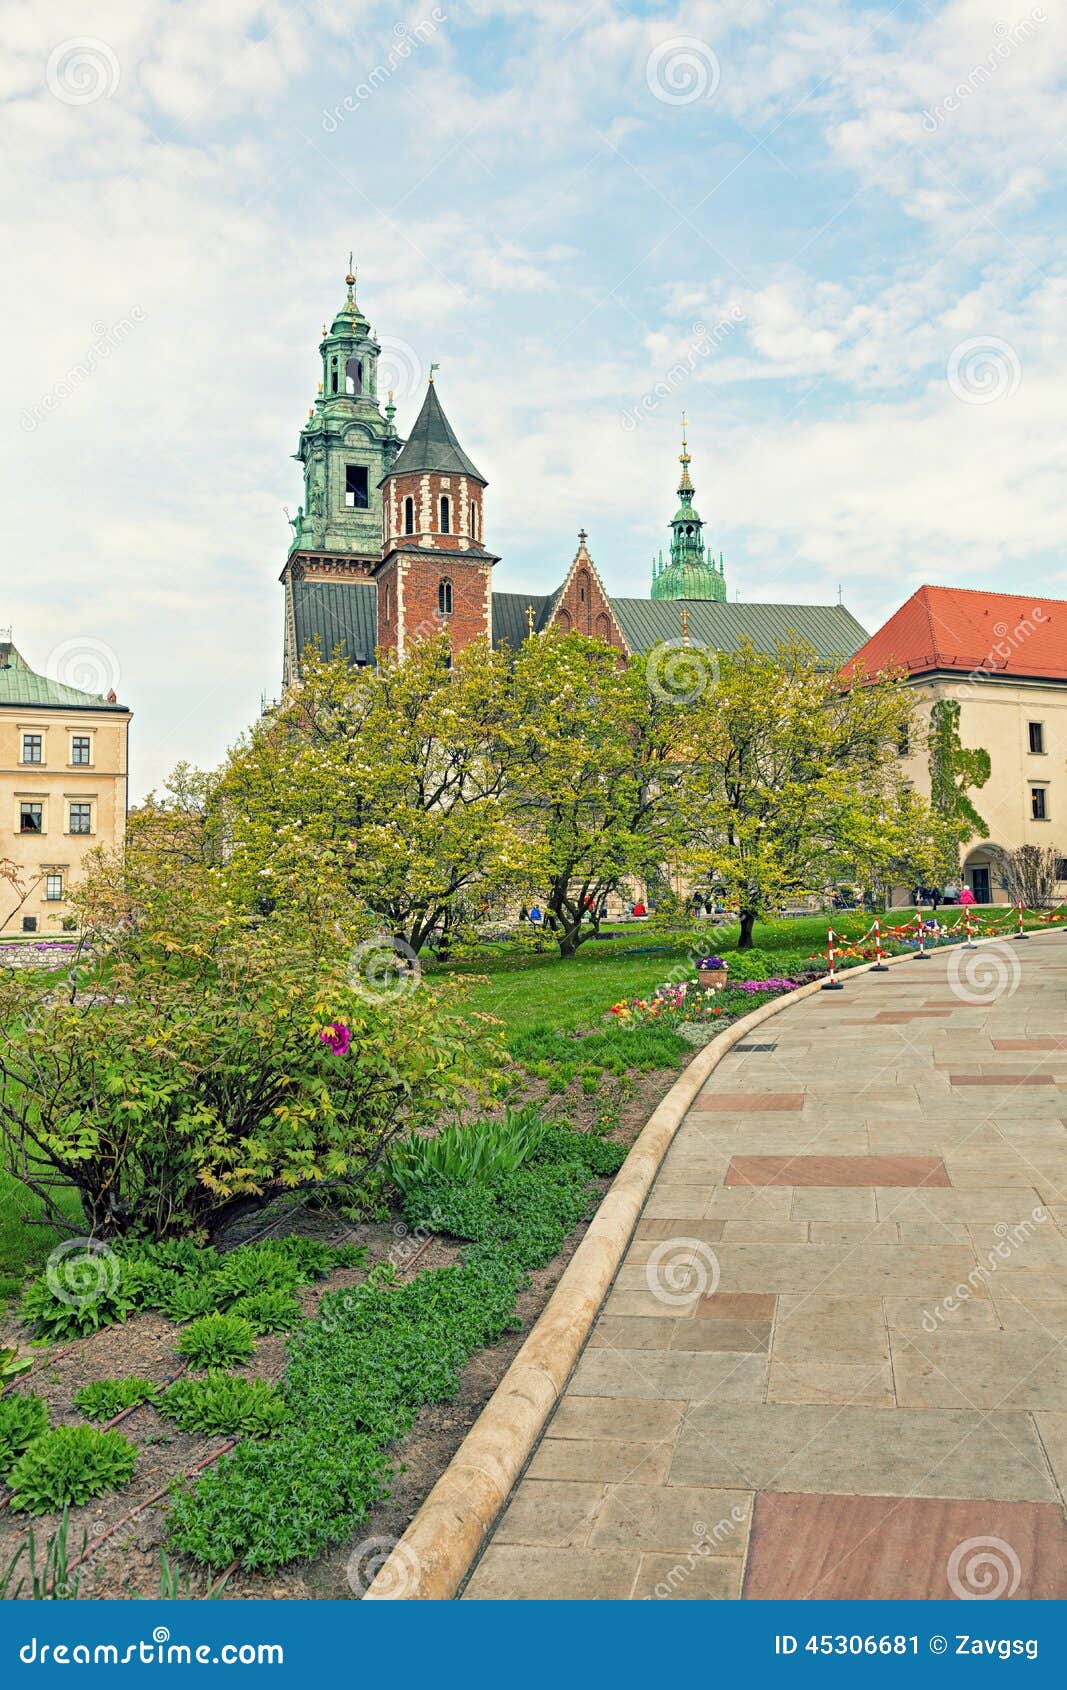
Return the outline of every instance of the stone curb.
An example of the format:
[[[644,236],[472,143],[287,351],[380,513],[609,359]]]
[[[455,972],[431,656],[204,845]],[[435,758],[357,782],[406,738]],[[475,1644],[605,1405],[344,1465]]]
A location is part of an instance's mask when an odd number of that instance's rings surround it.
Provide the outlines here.
[[[757,1026],[790,1005],[823,989],[819,978],[750,1012],[698,1052],[648,1119],[541,1314],[488,1402],[362,1599],[448,1600],[454,1597],[493,1528],[579,1358],[604,1299],[616,1275],[659,1169],[694,1099],[725,1054]],[[913,960],[915,952],[885,959],[888,967]],[[843,971],[848,978],[872,970],[869,962]],[[1010,942],[1011,935],[978,939],[977,945]]]

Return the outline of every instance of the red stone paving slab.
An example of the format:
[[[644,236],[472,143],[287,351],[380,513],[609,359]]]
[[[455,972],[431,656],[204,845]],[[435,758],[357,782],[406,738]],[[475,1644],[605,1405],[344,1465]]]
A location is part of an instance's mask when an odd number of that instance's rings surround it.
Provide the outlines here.
[[[802,1111],[805,1095],[801,1092],[763,1094],[750,1092],[739,1093],[712,1093],[700,1096],[696,1107],[697,1111],[734,1112],[769,1112]]]
[[[1007,1073],[1000,1074],[961,1074],[949,1073],[949,1083],[955,1086],[980,1085],[990,1086],[1021,1085],[1050,1085],[1055,1083],[1053,1075],[1027,1072]]]
[[[950,1182],[943,1160],[937,1156],[905,1155],[864,1156],[860,1155],[739,1155],[732,1158],[726,1174],[725,1185],[825,1187],[894,1187],[949,1186]]]
[[[701,1318],[766,1322],[773,1320],[777,1298],[776,1294],[760,1293],[725,1293],[717,1292],[699,1299],[694,1313]]]
[[[1067,1051],[1067,1037],[1055,1036],[1043,1036],[1028,1039],[1016,1038],[993,1038],[992,1043],[993,1049],[1001,1051]]]
[[[927,1600],[981,1598],[1056,1600],[1067,1599],[1067,1527],[1057,1505],[1040,1503],[765,1493],[757,1495],[743,1593],[745,1599],[774,1600]]]

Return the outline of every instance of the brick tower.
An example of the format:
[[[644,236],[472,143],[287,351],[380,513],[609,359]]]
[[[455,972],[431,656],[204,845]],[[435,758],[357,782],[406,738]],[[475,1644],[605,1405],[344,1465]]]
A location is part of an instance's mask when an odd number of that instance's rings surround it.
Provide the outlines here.
[[[477,638],[490,638],[492,621],[492,566],[498,559],[483,546],[485,479],[463,451],[440,403],[431,371],[426,397],[411,434],[382,479],[383,549],[376,573],[378,646],[402,658],[410,643],[446,630],[456,651]]]

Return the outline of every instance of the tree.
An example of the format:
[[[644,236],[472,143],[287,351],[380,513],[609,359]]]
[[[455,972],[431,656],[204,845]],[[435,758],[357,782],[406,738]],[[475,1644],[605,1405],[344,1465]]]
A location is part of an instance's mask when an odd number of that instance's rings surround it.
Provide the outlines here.
[[[652,879],[685,836],[688,784],[687,753],[689,733],[685,704],[662,686],[650,686],[647,662],[637,657],[622,663],[616,649],[574,633],[550,631],[525,643],[514,659],[510,699],[513,721],[512,742],[520,751],[508,788],[508,799],[525,838],[529,896],[542,898],[562,956],[571,957],[599,928],[599,911],[606,897],[628,881]]]
[[[719,658],[717,683],[704,694],[693,714],[693,760],[703,784],[699,829],[688,856],[699,873],[726,886],[741,914],[739,948],[750,948],[755,919],[773,912],[787,895],[829,882],[844,860],[855,861],[886,836],[897,808],[900,785],[898,750],[910,724],[911,704],[896,674],[889,673],[849,686],[803,642],[782,642],[774,653],[757,652],[749,642]]]
[[[998,882],[1013,904],[1021,904],[1028,909],[1049,908],[1055,903],[1055,889],[1060,876],[1059,869],[1062,858],[1058,848],[1027,844],[1012,850],[997,849],[992,853]]]
[[[990,830],[968,796],[969,788],[980,789],[990,779],[991,763],[988,752],[980,748],[967,748],[963,746],[959,730],[961,707],[958,700],[943,698],[936,701],[931,710],[928,742],[932,808],[942,817],[959,825],[960,843],[972,835],[986,839]],[[958,868],[958,856],[952,872]]]
[[[330,874],[347,899],[393,935],[400,950],[412,957],[434,936],[451,935],[518,880],[524,840],[514,825],[505,799],[516,756],[507,658],[480,642],[452,656],[444,636],[415,644],[401,665],[384,653],[376,670],[305,656],[301,685],[255,728],[231,758],[216,792],[225,814],[230,869],[250,901],[300,907],[308,875]]]

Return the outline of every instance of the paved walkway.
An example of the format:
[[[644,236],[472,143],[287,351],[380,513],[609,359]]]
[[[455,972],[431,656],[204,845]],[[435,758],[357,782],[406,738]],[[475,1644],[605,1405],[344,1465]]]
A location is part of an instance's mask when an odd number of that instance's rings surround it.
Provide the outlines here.
[[[814,994],[768,1021],[718,1066],[678,1133],[578,1367],[465,1591],[468,1598],[927,1598],[965,1596],[1067,1597],[1067,1237],[1067,936],[1056,931],[1021,942],[947,953],[847,980],[843,992]]]

